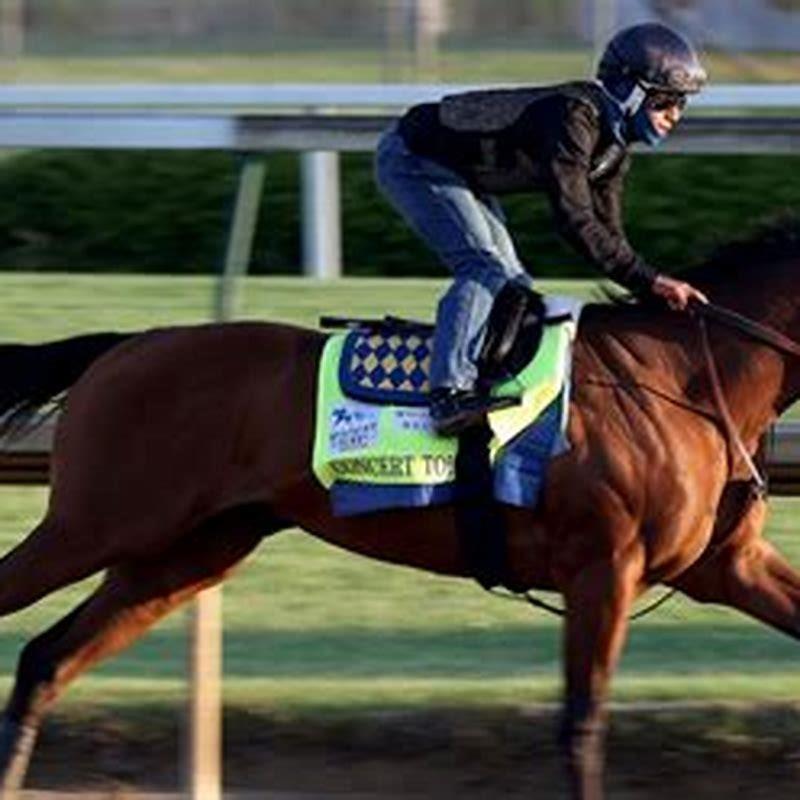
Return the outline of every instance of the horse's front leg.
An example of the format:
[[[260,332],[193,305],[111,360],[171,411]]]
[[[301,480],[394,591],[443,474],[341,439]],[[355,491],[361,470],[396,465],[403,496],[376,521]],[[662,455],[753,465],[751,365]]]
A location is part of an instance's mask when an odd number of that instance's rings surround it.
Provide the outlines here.
[[[761,535],[766,515],[766,502],[760,501],[753,505],[729,537],[728,542],[722,549],[699,562],[673,582],[676,587],[689,596],[701,602],[721,604],[737,609],[795,638],[800,639],[800,573],[770,544]]]
[[[635,546],[613,558],[595,562],[582,569],[569,580],[564,589],[567,612],[565,634],[565,697],[559,740],[566,766],[572,797],[581,800],[601,800],[603,793],[604,737],[606,724],[605,705],[611,677],[625,642],[629,612],[640,587],[644,558],[640,549]]]

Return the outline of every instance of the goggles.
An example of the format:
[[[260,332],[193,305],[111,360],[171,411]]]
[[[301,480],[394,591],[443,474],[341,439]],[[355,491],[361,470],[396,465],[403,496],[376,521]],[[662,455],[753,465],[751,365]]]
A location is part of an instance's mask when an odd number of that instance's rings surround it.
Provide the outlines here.
[[[682,111],[686,106],[688,98],[686,94],[678,92],[673,92],[658,90],[651,90],[646,93],[644,103],[646,108],[655,111],[664,111],[673,108],[677,108]]]

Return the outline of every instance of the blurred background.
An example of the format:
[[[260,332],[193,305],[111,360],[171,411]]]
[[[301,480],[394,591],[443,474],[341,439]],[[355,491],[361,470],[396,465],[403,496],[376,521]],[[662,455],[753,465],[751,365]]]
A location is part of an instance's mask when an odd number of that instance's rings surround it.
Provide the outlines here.
[[[524,80],[563,77],[564,71],[580,74],[589,69],[598,48],[617,27],[657,18],[684,31],[709,54],[715,81],[791,80],[798,59],[798,2],[789,0],[229,0],[223,4],[207,0],[3,0],[3,51],[7,76],[65,81],[81,77],[93,79],[140,80],[148,73],[165,78],[226,80],[235,75],[264,80],[365,81],[443,80],[453,82],[478,80]],[[107,75],[86,60],[106,58],[115,60]],[[59,64],[57,59],[75,59],[81,63]],[[243,61],[253,59],[250,74]]]
[[[224,4],[202,0],[1,0],[0,80],[8,85],[47,84],[235,83],[240,84],[400,83],[447,84],[558,81],[591,75],[599,50],[617,27],[645,20],[661,20],[685,32],[703,51],[714,88],[734,84],[792,84],[800,73],[800,4],[792,0],[230,0]],[[35,152],[4,159],[0,173],[0,263],[3,269],[206,273],[219,267],[239,165],[236,156],[223,152],[162,154],[152,149],[147,152]],[[640,159],[631,176],[627,202],[629,236],[662,269],[676,270],[694,262],[716,244],[798,204],[798,182],[788,181],[784,162],[740,154],[719,159],[713,151],[699,158]],[[341,195],[345,275],[441,275],[441,269],[374,191],[369,154],[344,155]],[[273,151],[250,270],[257,274],[297,274],[302,260],[298,210],[302,201],[298,158]],[[589,272],[553,234],[542,198],[511,198],[506,205],[524,259],[542,277],[589,276]],[[783,107],[768,113],[795,114],[797,109]]]
[[[645,20],[661,20],[682,30],[700,46],[708,65],[712,85],[793,83],[800,72],[800,4],[792,0],[231,0],[223,4],[202,0],[2,0],[0,7],[0,78],[6,85],[61,84],[226,83],[247,84],[391,83],[445,84],[561,81],[591,74],[600,48],[617,27]],[[239,167],[237,156],[224,152],[162,153],[153,148],[145,152],[30,152],[3,159],[0,169],[0,269],[199,273],[220,268]],[[782,161],[741,154],[719,158],[713,152],[697,158],[678,156],[638,160],[631,177],[627,199],[628,235],[662,269],[675,270],[692,263],[718,243],[798,204],[798,187]],[[344,273],[352,275],[440,276],[442,270],[374,191],[369,154],[345,154],[341,189]],[[250,270],[257,274],[297,274],[302,264],[300,221],[301,179],[298,158],[273,151]],[[542,198],[511,198],[506,206],[522,255],[542,277],[589,276],[590,272],[553,234]],[[797,110],[785,107],[768,113],[795,114]]]
[[[224,591],[227,783],[233,787],[296,786],[418,791],[419,796],[489,796],[487,787],[503,786],[505,796],[558,797],[551,733],[560,684],[558,620],[483,595],[477,586],[363,561],[295,533],[267,543]],[[343,84],[425,87],[566,80],[591,75],[599,51],[615,29],[658,19],[683,31],[703,50],[713,87],[755,84],[760,92],[800,86],[800,0],[224,0],[0,0],[0,118],[10,132],[23,113],[3,92],[49,87],[157,85],[168,94],[177,85],[312,86],[333,96]],[[100,329],[132,329],[206,321],[214,315],[212,297],[224,267],[240,175],[255,154],[218,148],[184,149],[17,146],[0,149],[0,323],[3,341],[37,341]],[[690,781],[714,763],[719,794],[768,784],[770,798],[797,796],[791,744],[800,732],[797,645],[733,614],[676,600],[635,625],[613,697],[629,712],[616,727],[618,782],[633,797],[713,796]],[[304,278],[304,155],[299,146],[255,153],[266,170],[236,316],[315,325],[320,313],[393,314],[431,318],[445,272],[374,190],[369,150],[340,155],[341,279]],[[186,698],[186,623],[177,615],[132,650],[80,680],[58,709],[33,763],[36,786],[173,788],[182,782],[182,711]],[[748,234],[765,221],[794,216],[800,206],[800,153],[785,146],[756,154],[734,140],[730,148],[636,156],[626,195],[626,227],[633,242],[655,266],[673,272],[699,262],[717,245]],[[596,297],[595,275],[554,234],[543,197],[520,196],[504,202],[520,255],[544,286]],[[83,583],[0,622],[0,688],[7,691],[23,642],[50,625],[86,595]],[[0,485],[0,552],[10,548],[36,522],[46,502],[46,489]],[[796,100],[771,108],[688,109],[689,118],[743,117],[764,126],[800,117]],[[796,499],[774,501],[769,535],[800,561]],[[659,779],[660,757],[678,765],[685,785]],[[45,113],[70,110],[50,101]],[[359,762],[382,768],[357,772]],[[250,116],[274,113],[254,106]]]

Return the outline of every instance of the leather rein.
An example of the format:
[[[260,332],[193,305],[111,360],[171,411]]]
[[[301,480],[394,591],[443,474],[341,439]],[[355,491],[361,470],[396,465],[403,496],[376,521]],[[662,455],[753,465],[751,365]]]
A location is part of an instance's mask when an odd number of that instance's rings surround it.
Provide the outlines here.
[[[732,328],[759,342],[769,345],[774,349],[785,354],[800,357],[800,343],[774,329],[753,320],[729,309],[710,303],[701,303],[695,302],[690,305],[690,310],[701,319],[710,319]]]
[[[763,497],[767,492],[767,482],[746,447],[732,417],[724,392],[714,356],[709,341],[706,320],[710,320],[731,328],[751,339],[767,345],[777,351],[791,356],[800,357],[800,344],[778,331],[731,310],[711,303],[694,302],[690,307],[690,312],[697,317],[700,333],[701,343],[716,405],[726,434],[729,462],[732,468],[737,454],[752,476],[754,488]]]

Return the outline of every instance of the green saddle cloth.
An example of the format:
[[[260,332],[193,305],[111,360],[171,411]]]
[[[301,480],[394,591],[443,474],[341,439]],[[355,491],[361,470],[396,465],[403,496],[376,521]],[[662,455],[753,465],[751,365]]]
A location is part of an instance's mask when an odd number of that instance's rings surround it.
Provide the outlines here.
[[[393,402],[381,403],[353,397],[344,391],[341,380],[343,353],[349,334],[336,334],[329,338],[324,348],[318,376],[316,423],[313,450],[313,472],[322,485],[330,490],[343,483],[390,487],[439,486],[453,483],[457,439],[437,436],[433,431],[427,405]],[[561,397],[560,413],[562,430],[568,405],[563,394],[568,381],[571,347],[578,323],[573,319],[545,327],[539,349],[532,361],[516,376],[495,386],[492,394],[519,397],[519,405],[492,412],[488,419],[493,435],[490,455],[494,462],[505,447],[536,420],[539,415]],[[385,352],[388,366],[394,369],[397,353],[393,343]],[[408,360],[403,369],[406,373],[417,368]],[[424,381],[413,386],[412,396],[417,396]],[[380,347],[382,343],[375,339],[370,347]],[[350,346],[348,359],[353,355]]]

